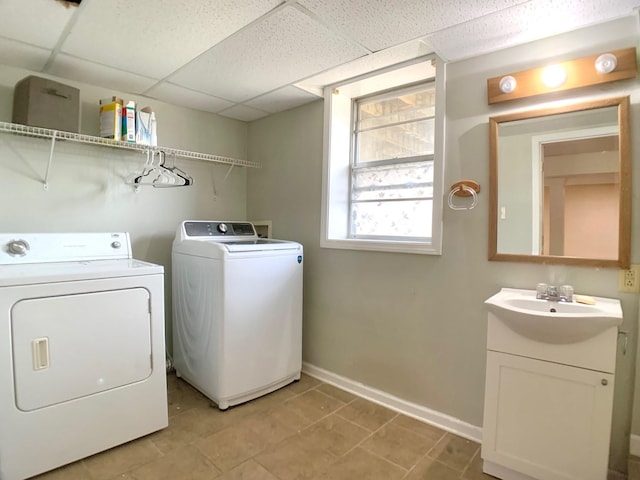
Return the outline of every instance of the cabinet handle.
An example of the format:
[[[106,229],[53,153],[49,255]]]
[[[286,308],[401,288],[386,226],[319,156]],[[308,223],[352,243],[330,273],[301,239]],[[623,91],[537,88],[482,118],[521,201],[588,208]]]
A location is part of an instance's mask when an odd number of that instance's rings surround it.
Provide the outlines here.
[[[608,380],[606,379],[602,379],[601,382],[602,385],[604,386],[608,385]]]

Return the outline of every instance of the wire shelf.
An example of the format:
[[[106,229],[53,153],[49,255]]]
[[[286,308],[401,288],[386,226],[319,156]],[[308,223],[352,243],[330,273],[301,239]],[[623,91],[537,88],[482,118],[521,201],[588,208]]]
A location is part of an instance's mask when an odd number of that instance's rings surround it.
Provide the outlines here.
[[[178,157],[206,161],[230,165],[240,166],[252,168],[260,168],[261,164],[246,160],[238,159],[215,155],[165,147],[144,145],[126,142],[82,134],[49,129],[5,122],[0,122],[0,133],[8,133],[30,137],[61,140],[66,140],[79,143],[90,144],[107,147],[146,152],[146,151],[163,152],[167,155],[173,155]]]

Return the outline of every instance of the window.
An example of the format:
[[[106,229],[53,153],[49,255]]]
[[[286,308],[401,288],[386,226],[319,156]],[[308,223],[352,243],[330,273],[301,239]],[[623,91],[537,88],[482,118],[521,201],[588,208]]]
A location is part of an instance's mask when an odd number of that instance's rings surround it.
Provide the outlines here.
[[[435,89],[433,83],[419,86],[354,101],[355,119],[351,173],[349,232],[350,238],[393,239],[397,238],[429,241],[431,237],[431,221],[433,193],[433,163],[435,100]]]
[[[328,88],[325,93],[325,142],[322,243],[323,247],[440,254],[441,239],[442,179],[442,104],[438,90],[440,83],[435,74],[434,62],[430,59],[417,61]]]

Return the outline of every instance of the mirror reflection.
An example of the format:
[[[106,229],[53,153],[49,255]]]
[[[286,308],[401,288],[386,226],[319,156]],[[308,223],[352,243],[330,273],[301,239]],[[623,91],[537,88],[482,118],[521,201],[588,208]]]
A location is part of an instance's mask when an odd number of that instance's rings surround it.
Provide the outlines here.
[[[490,259],[625,267],[629,262],[630,218],[630,153],[628,134],[628,96],[551,109],[523,112],[491,118],[491,194]]]

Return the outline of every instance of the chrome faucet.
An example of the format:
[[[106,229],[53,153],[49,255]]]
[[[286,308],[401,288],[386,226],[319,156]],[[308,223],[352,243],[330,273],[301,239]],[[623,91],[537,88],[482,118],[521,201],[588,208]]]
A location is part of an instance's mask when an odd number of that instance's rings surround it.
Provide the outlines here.
[[[573,287],[569,285],[564,285],[559,288],[555,286],[551,285],[542,284],[538,284],[536,291],[536,298],[550,301],[565,302],[573,302]]]

